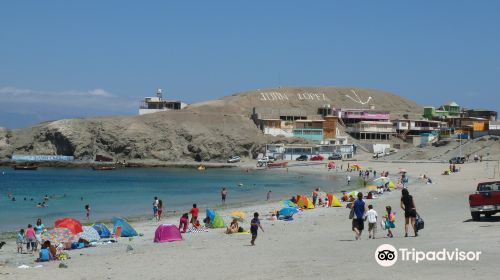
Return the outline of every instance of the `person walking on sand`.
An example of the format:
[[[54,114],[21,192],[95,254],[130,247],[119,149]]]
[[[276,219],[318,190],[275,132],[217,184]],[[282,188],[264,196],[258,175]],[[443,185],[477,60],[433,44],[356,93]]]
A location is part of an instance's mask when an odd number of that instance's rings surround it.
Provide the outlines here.
[[[271,198],[271,190],[269,190],[267,194],[266,201],[269,201]]]
[[[416,209],[416,208],[413,197],[410,195],[408,189],[403,189],[402,192],[401,204],[400,205],[402,210],[404,210],[405,216],[405,237],[408,237],[408,228],[410,221],[414,231],[415,237],[418,236],[417,230],[415,224],[417,214]]]
[[[157,214],[157,221],[160,221],[161,219],[162,214],[163,210],[163,203],[161,199],[159,201],[158,199]]]
[[[254,217],[251,221],[251,225],[250,229],[252,237],[251,240],[251,245],[253,246],[255,245],[255,241],[257,237],[258,229],[260,228],[264,233],[264,231],[260,223],[259,217],[259,213],[257,212],[254,213]]]
[[[157,197],[154,197],[153,206],[153,218],[154,220],[157,216],[158,204],[159,202]]]
[[[224,186],[221,191],[221,198],[222,204],[225,204],[226,199],[228,191],[227,190]]]
[[[349,174],[347,177],[347,185],[350,185],[351,178]]]
[[[356,240],[360,240],[362,232],[364,228],[364,217],[367,210],[365,203],[363,200],[363,195],[360,191],[357,195],[357,200],[356,200],[352,203],[351,207],[354,211],[354,217],[352,223],[352,229],[355,233],[355,236]]]
[[[373,205],[369,204],[371,205],[368,205],[368,211],[366,214],[366,219],[368,222],[368,227],[369,239],[373,238],[374,240],[377,226],[377,220],[378,216],[377,212],[373,209]]]
[[[388,232],[387,237],[388,237],[392,238],[393,236],[392,230],[390,230],[395,228],[395,213],[392,212],[392,210],[391,206],[386,206],[386,214],[384,217],[384,228],[387,229]]]
[[[91,210],[89,205],[87,205],[89,204],[85,205],[86,216],[87,222],[90,222],[90,210]]]

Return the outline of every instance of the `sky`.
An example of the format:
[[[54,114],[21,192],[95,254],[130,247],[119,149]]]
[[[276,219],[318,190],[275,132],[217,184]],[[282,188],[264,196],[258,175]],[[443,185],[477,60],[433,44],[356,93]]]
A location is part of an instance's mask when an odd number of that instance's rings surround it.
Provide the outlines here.
[[[111,115],[137,115],[140,99],[154,95],[156,88],[164,88],[167,98],[195,102],[213,99],[253,89],[283,86],[334,86],[372,88],[391,92],[413,100],[420,104],[438,106],[452,100],[465,107],[500,110],[499,94],[500,84],[500,1],[261,1],[3,1],[0,5],[0,127],[19,128],[45,121],[66,118]]]

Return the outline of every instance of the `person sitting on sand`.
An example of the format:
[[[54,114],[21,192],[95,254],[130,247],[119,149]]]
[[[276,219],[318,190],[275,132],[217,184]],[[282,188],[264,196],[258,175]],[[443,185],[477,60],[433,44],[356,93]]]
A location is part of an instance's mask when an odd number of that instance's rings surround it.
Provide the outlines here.
[[[230,225],[230,226],[227,227],[226,234],[228,234],[237,233],[239,228],[239,225],[237,219],[233,219]]]
[[[45,243],[44,243],[41,248],[39,254],[39,258],[35,261],[38,262],[46,262],[54,259],[54,256],[52,255],[50,250],[49,247],[47,247]]]
[[[47,240],[42,245],[42,247],[44,247],[48,248],[51,256],[51,259],[49,260],[53,260],[57,259],[57,250],[55,246],[51,244],[51,242]]]
[[[179,230],[181,230],[181,233],[186,233],[188,227],[189,215],[188,213],[184,213],[180,219],[179,226]],[[181,229],[182,227],[182,231]]]
[[[199,220],[196,219],[193,223],[193,227],[196,229],[201,229],[202,227],[201,222],[200,224]]]
[[[203,221],[204,222],[204,226],[208,228],[211,228],[212,227],[212,223],[211,218],[207,216]]]

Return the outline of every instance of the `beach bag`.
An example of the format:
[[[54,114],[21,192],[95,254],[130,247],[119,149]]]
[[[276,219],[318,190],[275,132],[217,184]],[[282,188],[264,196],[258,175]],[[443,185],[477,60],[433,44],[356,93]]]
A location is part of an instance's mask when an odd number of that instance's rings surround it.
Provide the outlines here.
[[[422,229],[424,229],[424,221],[420,216],[420,214],[419,216],[417,212],[417,215],[415,225],[416,230],[418,231]]]

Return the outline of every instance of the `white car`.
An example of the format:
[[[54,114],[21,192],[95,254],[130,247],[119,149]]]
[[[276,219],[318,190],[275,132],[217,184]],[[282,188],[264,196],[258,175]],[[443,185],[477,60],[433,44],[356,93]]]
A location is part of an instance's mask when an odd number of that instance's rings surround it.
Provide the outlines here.
[[[241,158],[238,156],[233,156],[229,158],[227,162],[230,163],[236,163],[241,161]]]

